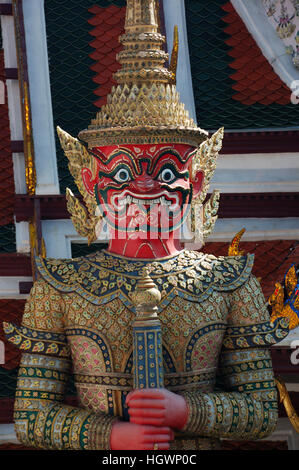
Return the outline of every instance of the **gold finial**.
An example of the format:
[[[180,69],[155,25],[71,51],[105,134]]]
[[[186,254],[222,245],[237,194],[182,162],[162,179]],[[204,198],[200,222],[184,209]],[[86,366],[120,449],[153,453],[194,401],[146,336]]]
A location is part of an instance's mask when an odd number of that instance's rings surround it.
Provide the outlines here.
[[[117,58],[122,67],[114,76],[117,83],[135,83],[135,84],[147,82],[164,83],[170,83],[172,78],[171,72],[164,67],[164,65],[169,56],[162,48],[165,38],[160,32],[158,14],[159,14],[158,3],[154,0],[128,0],[127,3],[125,29],[125,34],[119,38],[124,47],[123,51],[119,53]]]
[[[296,274],[296,270],[294,265],[293,264],[286,274],[285,279],[285,283],[287,297],[288,295],[289,297],[295,288],[298,282],[297,276]]]
[[[172,76],[171,83],[175,85],[176,83],[177,66],[178,60],[179,42],[178,27],[177,24],[174,28],[173,48],[172,51],[170,63],[170,70],[172,74]]]
[[[161,299],[161,294],[159,290],[156,285],[148,274],[146,274],[141,278],[139,279],[135,290],[132,294],[132,300],[136,308],[136,312],[137,316],[136,318],[137,322],[144,321],[148,322],[152,320],[156,321],[157,317],[158,307],[157,307]]]
[[[239,245],[241,238],[245,232],[247,230],[244,228],[236,234],[231,243],[228,250],[228,256],[239,256],[244,254],[244,251],[239,249]]]
[[[279,283],[275,283],[275,287],[274,291],[268,300],[268,303],[271,308],[271,319],[272,324],[277,318],[284,317],[289,319],[289,329],[291,330],[295,328],[299,325],[299,320],[297,312],[299,305],[299,299],[298,290],[296,290],[297,283],[298,281],[296,273],[295,266],[291,266],[286,275],[284,282],[284,286]]]

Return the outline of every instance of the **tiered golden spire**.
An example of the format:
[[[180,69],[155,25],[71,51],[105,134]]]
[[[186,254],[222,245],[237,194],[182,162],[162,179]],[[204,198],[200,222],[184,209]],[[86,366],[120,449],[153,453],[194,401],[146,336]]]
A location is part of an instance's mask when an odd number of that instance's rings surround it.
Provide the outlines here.
[[[114,77],[118,85],[112,89],[107,98],[107,103],[92,121],[89,127],[79,133],[79,138],[88,143],[89,148],[100,146],[116,144],[145,143],[159,143],[163,142],[184,143],[196,146],[207,138],[207,133],[196,126],[195,122],[191,119],[188,112],[180,101],[179,95],[173,82],[173,72],[164,66],[169,56],[162,48],[166,38],[160,33],[159,18],[159,0],[127,0],[125,34],[119,38],[124,47],[117,57],[121,67]]]
[[[127,0],[125,34],[118,39],[124,46],[124,50],[119,53],[117,58],[122,67],[114,76],[117,83],[142,85],[144,82],[165,83],[169,83],[172,77],[170,71],[164,67],[165,63],[170,57],[162,48],[165,41],[165,37],[159,33],[159,14],[158,3],[154,0]]]

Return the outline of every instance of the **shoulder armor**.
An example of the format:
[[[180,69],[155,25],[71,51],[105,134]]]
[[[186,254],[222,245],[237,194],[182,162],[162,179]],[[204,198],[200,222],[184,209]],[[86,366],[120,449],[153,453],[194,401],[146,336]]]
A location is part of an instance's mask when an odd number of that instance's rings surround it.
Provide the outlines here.
[[[3,327],[5,334],[7,340],[19,349],[27,353],[31,353],[44,354],[52,356],[65,357],[69,357],[70,353],[65,334],[63,334],[43,331],[30,328],[23,326],[17,326],[11,323],[3,322]]]
[[[250,276],[255,255],[219,257],[187,250],[174,257],[152,260],[132,259],[108,253],[104,250],[84,257],[73,259],[49,259],[38,257],[36,261],[36,266],[41,277],[58,291],[67,293],[75,292],[94,304],[99,305],[112,300],[117,297],[132,309],[131,294],[134,290],[138,279],[147,272],[155,282],[162,294],[162,298],[160,306],[162,309],[175,296],[180,296],[193,301],[199,302],[205,300],[214,290],[223,291],[233,290],[244,284]]]

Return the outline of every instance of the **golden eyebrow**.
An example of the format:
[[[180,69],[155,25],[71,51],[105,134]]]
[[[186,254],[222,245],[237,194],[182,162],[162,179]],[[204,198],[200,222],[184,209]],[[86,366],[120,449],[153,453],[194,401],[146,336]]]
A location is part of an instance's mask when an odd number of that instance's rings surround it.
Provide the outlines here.
[[[136,158],[133,152],[131,152],[127,149],[121,147],[119,148],[114,150],[106,162],[106,164],[110,162],[111,160],[117,156],[125,155],[126,156],[129,158],[136,173],[138,172],[138,167],[136,163]]]

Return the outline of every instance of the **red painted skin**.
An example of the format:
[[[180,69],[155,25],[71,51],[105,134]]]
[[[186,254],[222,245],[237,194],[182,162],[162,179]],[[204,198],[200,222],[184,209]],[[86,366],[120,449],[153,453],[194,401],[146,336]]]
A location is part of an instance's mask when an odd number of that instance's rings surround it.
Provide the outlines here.
[[[187,214],[192,197],[196,197],[202,188],[203,172],[199,171],[192,181],[189,176],[192,155],[196,148],[187,145],[171,144],[161,144],[157,145],[134,145],[102,147],[93,149],[97,162],[96,177],[92,177],[90,170],[83,168],[82,177],[87,190],[92,194],[97,194],[100,207],[107,213],[106,217],[110,230],[114,231],[108,247],[109,252],[132,258],[161,258],[177,254],[183,249],[178,236],[182,219]],[[160,450],[167,450],[174,437],[174,430],[181,430],[187,422],[188,414],[187,406],[184,398],[165,389],[145,389],[132,391],[127,397],[130,418],[130,422],[117,422],[113,424],[110,442],[111,450],[152,450],[154,446]],[[159,199],[161,192],[168,202],[177,203],[173,216],[170,220],[164,204],[155,204],[149,217],[147,200]],[[138,205],[131,202],[125,208],[119,204],[129,196],[134,197],[144,202],[144,209],[140,211]],[[163,168],[167,170],[171,169],[175,178],[165,182],[165,175],[169,177],[170,173],[159,174]],[[126,228],[139,227],[139,231],[126,232]],[[116,181],[121,177],[129,176],[127,181]],[[157,231],[155,235],[149,230],[154,227]],[[185,204],[183,205],[182,188],[185,195]]]
[[[97,193],[99,204],[105,214],[109,227],[113,234],[110,240],[108,251],[132,258],[160,258],[178,254],[183,248],[180,242],[179,232],[182,220],[187,214],[192,197],[196,197],[201,190],[203,179],[203,172],[199,171],[192,181],[187,174],[195,148],[181,144],[161,144],[157,145],[141,145],[137,147],[133,145],[94,148],[93,153],[98,156],[97,163],[96,176],[92,175],[89,169],[83,167],[82,176],[85,185],[90,194]],[[149,212],[147,200],[156,200],[162,195],[170,205],[178,207],[170,219],[166,204],[153,204]],[[144,202],[143,211],[138,205],[131,202],[123,212],[117,210],[118,204],[128,197],[134,197]],[[164,182],[160,173],[162,168],[177,172],[173,181]],[[116,181],[118,165],[122,165],[119,172],[128,171],[130,179],[123,183]],[[185,195],[185,201],[183,201],[182,191]]]

